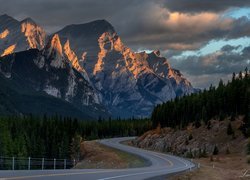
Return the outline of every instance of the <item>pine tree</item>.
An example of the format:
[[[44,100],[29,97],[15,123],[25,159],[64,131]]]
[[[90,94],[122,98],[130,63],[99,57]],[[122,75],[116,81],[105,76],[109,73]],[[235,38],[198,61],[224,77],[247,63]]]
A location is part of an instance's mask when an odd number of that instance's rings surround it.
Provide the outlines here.
[[[215,145],[213,152],[213,155],[218,155],[219,151],[217,146]]]
[[[229,123],[227,129],[227,135],[233,135],[234,133],[233,129],[232,128],[231,123]]]
[[[235,81],[236,76],[235,72],[233,72],[232,79],[232,81]]]
[[[241,81],[243,77],[242,72],[241,70],[239,73],[239,78]]]
[[[76,134],[72,139],[71,148],[71,158],[75,160],[77,161],[75,162],[79,162],[83,157],[82,158],[81,148],[81,144],[83,144],[83,139],[80,135]]]
[[[245,79],[249,78],[248,77],[248,68],[246,66],[245,71]]]

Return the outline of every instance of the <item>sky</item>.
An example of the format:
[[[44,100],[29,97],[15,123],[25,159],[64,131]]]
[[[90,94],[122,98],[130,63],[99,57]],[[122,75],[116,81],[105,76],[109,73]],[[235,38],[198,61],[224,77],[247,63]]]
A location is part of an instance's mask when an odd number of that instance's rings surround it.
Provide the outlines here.
[[[150,0],[47,0],[0,0],[0,14],[7,14],[19,20],[30,17],[45,28],[48,33],[52,33],[67,25],[84,23],[98,19],[105,19],[111,23],[121,37],[124,43],[135,51],[151,51],[156,49],[161,51],[162,55],[167,57],[172,67],[180,70],[191,82],[194,87],[203,88],[208,88],[210,84],[217,85],[220,79],[226,81],[230,79],[233,72],[238,72],[246,67],[250,68],[250,1],[246,0]]]

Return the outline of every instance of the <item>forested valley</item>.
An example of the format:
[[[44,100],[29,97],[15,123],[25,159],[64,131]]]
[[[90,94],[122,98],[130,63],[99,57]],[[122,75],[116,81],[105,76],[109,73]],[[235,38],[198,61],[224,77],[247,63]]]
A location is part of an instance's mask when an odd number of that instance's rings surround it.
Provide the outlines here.
[[[34,157],[39,158],[43,157],[50,158],[64,158],[71,159],[79,149],[81,144],[84,140],[90,140],[104,138],[127,136],[136,136],[140,135],[151,128],[151,121],[147,119],[132,119],[124,120],[118,119],[114,120],[108,119],[110,120],[86,121],[57,116],[49,117],[46,116],[42,117],[34,117],[31,115],[28,116],[20,117],[0,117],[0,156],[11,157]]]
[[[217,88],[212,86],[209,89],[203,90],[198,93],[184,96],[162,104],[155,107],[152,114],[151,119],[135,119],[133,118],[125,120],[118,119],[112,120],[106,120],[100,119],[97,121],[88,121],[58,116],[50,116],[36,117],[32,115],[5,117],[0,117],[0,156],[11,157],[30,157],[63,158],[72,159],[75,153],[80,150],[80,146],[83,141],[104,138],[127,136],[139,136],[151,129],[158,127],[171,127],[177,129],[185,128],[188,124],[193,123],[197,128],[204,122],[209,128],[209,120],[215,118],[223,120],[227,117],[231,117],[232,121],[237,115],[244,115],[244,123],[241,127],[242,132],[246,137],[250,136],[249,102],[250,94],[250,78],[247,68],[244,73],[240,72],[237,76],[234,72],[231,81],[225,84],[221,80]]]

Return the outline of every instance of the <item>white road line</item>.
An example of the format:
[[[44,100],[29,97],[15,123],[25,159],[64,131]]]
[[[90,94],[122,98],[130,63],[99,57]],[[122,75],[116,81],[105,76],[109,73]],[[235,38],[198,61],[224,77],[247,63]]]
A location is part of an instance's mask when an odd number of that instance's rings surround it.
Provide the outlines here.
[[[163,169],[163,170],[154,171],[146,172],[136,173],[123,175],[117,176],[108,177],[99,179],[97,180],[105,180],[114,179],[126,177],[140,175],[146,174],[150,174],[162,172],[169,172],[165,170],[167,169]],[[169,169],[172,171],[168,171],[172,173],[176,172],[176,170],[178,170],[182,169],[183,171],[187,170],[187,169],[183,167],[181,167],[177,168]]]

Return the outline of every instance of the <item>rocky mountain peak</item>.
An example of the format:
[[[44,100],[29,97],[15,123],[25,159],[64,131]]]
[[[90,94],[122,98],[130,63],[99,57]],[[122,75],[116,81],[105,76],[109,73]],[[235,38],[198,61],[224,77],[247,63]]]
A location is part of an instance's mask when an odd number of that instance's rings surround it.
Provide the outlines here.
[[[29,49],[33,49],[35,48],[40,50],[44,48],[46,36],[46,34],[43,28],[35,23],[31,18],[27,18],[22,21],[19,21],[5,14],[1,16],[0,17],[0,55],[2,56],[15,52],[23,51]]]
[[[193,88],[180,72],[172,68],[166,58],[162,57],[159,50],[154,51],[150,53],[142,52],[139,53],[135,52],[124,44],[112,25],[105,20],[99,20],[83,24],[75,24],[69,25],[52,35],[49,39],[47,45],[43,48],[46,35],[42,28],[39,27],[33,20],[29,18],[17,23],[0,22],[0,54],[5,54],[33,48],[43,49],[41,59],[34,59],[35,64],[41,69],[45,66],[49,70],[54,68],[58,68],[69,71],[70,75],[68,78],[68,93],[65,94],[68,101],[78,91],[76,87],[77,82],[75,72],[80,73],[79,80],[85,79],[97,92],[98,99],[112,112],[114,116],[128,117],[135,116],[148,116],[155,105],[185,94],[193,93]],[[63,93],[59,96],[56,90],[49,86],[46,86],[46,92],[57,97],[62,97]],[[83,104],[90,104],[86,97]]]
[[[50,65],[57,68],[64,68],[65,66],[65,59],[63,53],[63,51],[59,36],[60,35],[56,34],[54,35],[53,35],[47,44],[45,48],[44,52],[47,58],[51,60],[51,61]]]
[[[75,24],[69,25],[62,29],[59,34],[61,35],[65,35],[70,34],[74,37],[78,37],[84,34],[86,36],[93,36],[97,38],[101,36],[104,32],[114,33],[115,31],[113,27],[110,23],[105,20],[98,20],[87,23],[81,24]]]
[[[23,23],[28,23],[36,25],[36,23],[32,18],[28,17],[24,19],[20,22]]]
[[[71,49],[69,40],[68,39],[64,45],[64,53],[70,62],[73,67],[79,72],[80,72],[87,81],[89,81],[89,78],[86,72],[82,67],[79,62],[79,60],[74,51]]]
[[[56,51],[61,57],[62,55],[62,47],[59,36],[58,34],[55,34],[49,41],[47,45],[47,48],[45,49],[48,49],[50,53],[49,53],[50,55],[52,51]]]
[[[6,14],[4,14],[0,16],[0,22],[3,21],[8,21],[19,22],[17,20],[10,16]]]
[[[21,21],[21,32],[24,33],[24,34],[27,39],[28,45],[29,43],[30,48],[34,48],[41,49],[43,48],[45,44],[46,34],[43,28],[39,26],[30,18],[26,18],[25,20]]]
[[[115,32],[115,30],[113,26],[107,21],[103,19],[104,20],[97,20],[84,24],[84,26],[89,26],[87,27],[95,32],[99,32],[102,33],[107,32],[111,33],[111,34]]]

